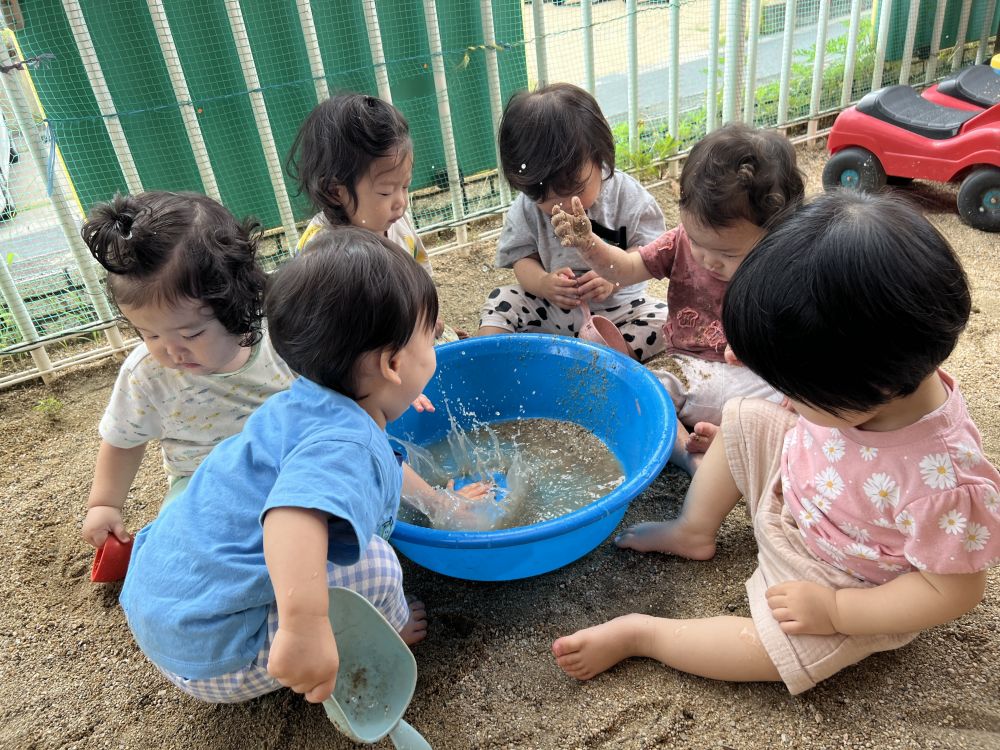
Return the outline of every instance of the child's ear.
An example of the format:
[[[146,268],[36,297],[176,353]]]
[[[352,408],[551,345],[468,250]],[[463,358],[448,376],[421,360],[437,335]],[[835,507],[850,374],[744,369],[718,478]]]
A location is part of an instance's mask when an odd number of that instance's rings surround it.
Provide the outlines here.
[[[385,350],[379,354],[379,364],[380,374],[389,382],[395,385],[401,385],[401,377],[399,371],[400,365],[398,352],[392,352]]]
[[[345,185],[334,182],[330,182],[328,186],[326,192],[328,196],[335,204],[345,208],[349,205],[350,199],[350,195]]]

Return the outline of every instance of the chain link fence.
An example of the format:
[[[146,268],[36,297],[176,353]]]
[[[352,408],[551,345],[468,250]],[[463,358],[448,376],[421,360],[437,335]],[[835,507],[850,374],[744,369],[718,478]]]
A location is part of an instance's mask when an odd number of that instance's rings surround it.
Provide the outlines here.
[[[582,0],[578,2],[502,0],[337,0],[0,0],[3,44],[0,59],[0,388],[126,347],[102,290],[100,274],[78,235],[88,208],[118,193],[155,189],[200,191],[218,199],[239,216],[254,215],[268,228],[265,252],[272,266],[282,261],[313,211],[282,168],[299,125],[316,103],[338,91],[362,91],[394,102],[411,124],[415,158],[410,208],[421,231],[452,230],[457,245],[468,241],[477,217],[502,212],[512,195],[497,173],[496,122],[510,93],[552,81],[571,81],[594,92],[616,135],[618,165],[649,181],[713,127],[730,120],[819,132],[827,118],[874,88],[895,83],[928,84],[991,55],[1000,16],[997,0],[779,0]]]

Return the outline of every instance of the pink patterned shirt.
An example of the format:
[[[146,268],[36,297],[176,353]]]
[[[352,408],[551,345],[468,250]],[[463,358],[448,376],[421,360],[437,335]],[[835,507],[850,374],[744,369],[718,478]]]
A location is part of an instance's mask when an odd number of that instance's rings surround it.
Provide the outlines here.
[[[688,354],[704,360],[722,362],[727,344],[721,321],[722,302],[728,283],[715,278],[693,258],[690,241],[683,226],[679,225],[638,250],[647,269],[654,278],[668,278],[668,320],[663,330],[668,341],[667,352]]]
[[[781,484],[785,503],[793,513],[805,542],[815,557],[864,580],[880,585],[902,574],[918,570],[939,574],[973,573],[1000,564],[1000,473],[983,457],[980,434],[968,415],[965,402],[952,378],[939,369],[939,375],[950,392],[945,404],[913,424],[895,431],[883,432],[818,427],[801,417],[786,435],[782,458]]]

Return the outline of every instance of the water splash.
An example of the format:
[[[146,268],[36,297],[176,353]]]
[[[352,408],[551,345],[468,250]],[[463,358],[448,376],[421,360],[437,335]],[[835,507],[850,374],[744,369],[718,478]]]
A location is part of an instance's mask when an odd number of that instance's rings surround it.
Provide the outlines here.
[[[436,489],[433,498],[405,497],[406,502],[416,510],[401,508],[400,518],[407,522],[454,530],[490,530],[529,525],[563,515],[608,494],[624,480],[621,464],[601,441],[583,428],[572,423],[545,419],[522,419],[490,424],[475,420],[467,431],[458,424],[449,410],[450,431],[442,441],[423,447],[394,437],[407,450],[412,468]],[[494,486],[487,500],[470,501],[457,493],[443,488],[451,478],[491,481],[495,475],[505,480],[506,489]]]

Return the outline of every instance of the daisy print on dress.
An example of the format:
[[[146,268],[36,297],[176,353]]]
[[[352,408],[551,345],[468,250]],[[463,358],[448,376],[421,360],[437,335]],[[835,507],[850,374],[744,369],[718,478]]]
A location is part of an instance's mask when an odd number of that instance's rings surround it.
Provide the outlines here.
[[[917,558],[909,553],[905,553],[905,557],[910,564],[915,568],[919,570],[923,571],[927,569],[927,565]]]
[[[927,454],[920,462],[919,466],[924,483],[933,489],[950,489],[956,486],[954,469],[947,453]]]
[[[1000,492],[990,487],[983,502],[985,507],[995,515],[1000,515]]]
[[[949,534],[957,535],[963,533],[966,527],[967,519],[957,510],[953,509],[940,517],[938,523],[939,528]]]
[[[897,563],[886,562],[881,560],[878,564],[878,568],[885,571],[892,573],[897,573],[905,570],[905,567]]]
[[[864,543],[868,541],[871,535],[869,531],[854,524],[845,521],[838,524],[838,528],[845,534],[854,540],[859,543]]]
[[[877,473],[872,475],[864,482],[863,491],[878,511],[883,512],[890,507],[895,507],[899,501],[899,488],[897,484],[887,473]]]
[[[783,442],[783,453],[787,453],[788,449],[796,444],[796,435],[797,431],[793,429],[788,431],[785,435]]]
[[[904,510],[895,517],[895,524],[897,529],[903,534],[908,536],[913,534],[915,527],[915,520],[912,514],[908,511]]]
[[[803,499],[802,504],[803,506],[799,513],[799,521],[803,530],[817,523],[820,519],[820,514],[809,500]]]
[[[824,537],[817,536],[814,540],[816,545],[825,552],[833,559],[838,561],[843,559],[844,555],[840,548]]]
[[[828,497],[821,495],[816,495],[811,500],[812,504],[817,510],[825,515],[829,513],[832,509],[832,500]]]
[[[961,443],[955,447],[953,455],[955,460],[959,466],[965,469],[969,469],[979,464],[982,459],[981,455],[975,446],[971,446],[967,444]]]
[[[830,462],[835,463],[841,460],[845,454],[845,442],[837,433],[834,436],[824,442],[822,449],[823,453]]]
[[[871,561],[875,561],[879,560],[879,554],[875,548],[856,542],[847,546],[844,551],[848,556]]]
[[[970,552],[983,550],[991,535],[990,529],[983,525],[974,523],[969,523],[964,535],[963,547]]]
[[[859,446],[859,452],[862,459],[867,462],[875,459],[878,454],[878,450],[876,447],[866,446]]]
[[[827,467],[821,471],[815,476],[814,481],[819,492],[829,498],[834,499],[840,495],[844,488],[844,483],[837,471],[832,467]]]

